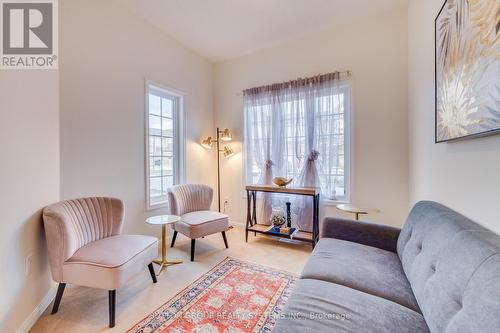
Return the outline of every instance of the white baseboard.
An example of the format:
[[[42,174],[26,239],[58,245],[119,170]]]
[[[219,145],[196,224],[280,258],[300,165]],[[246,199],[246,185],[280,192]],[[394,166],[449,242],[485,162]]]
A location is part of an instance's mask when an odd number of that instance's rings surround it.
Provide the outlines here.
[[[245,228],[246,227],[246,223],[245,222],[230,220],[230,225],[232,225]]]
[[[16,333],[28,333],[33,326],[53,300],[55,296],[57,289],[57,285],[53,285],[49,290],[42,300],[35,308],[16,331]]]

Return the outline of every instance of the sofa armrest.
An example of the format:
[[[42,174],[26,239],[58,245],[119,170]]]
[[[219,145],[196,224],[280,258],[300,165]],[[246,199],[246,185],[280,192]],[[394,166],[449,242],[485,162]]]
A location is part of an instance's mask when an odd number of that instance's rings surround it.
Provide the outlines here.
[[[334,238],[353,242],[378,248],[396,253],[397,251],[397,241],[401,230],[398,228],[388,226],[338,218],[328,217],[323,220],[321,238]]]

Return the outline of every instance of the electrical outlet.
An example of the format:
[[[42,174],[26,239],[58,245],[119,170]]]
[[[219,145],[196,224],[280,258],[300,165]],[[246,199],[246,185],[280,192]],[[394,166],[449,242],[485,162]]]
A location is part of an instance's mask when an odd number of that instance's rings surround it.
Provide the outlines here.
[[[33,254],[31,253],[27,255],[25,259],[25,276],[28,277],[31,273],[33,257]]]

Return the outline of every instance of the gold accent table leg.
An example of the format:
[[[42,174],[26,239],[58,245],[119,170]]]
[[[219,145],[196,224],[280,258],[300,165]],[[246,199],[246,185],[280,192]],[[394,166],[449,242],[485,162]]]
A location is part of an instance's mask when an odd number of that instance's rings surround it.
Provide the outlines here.
[[[164,263],[161,262],[160,265],[157,275],[158,277],[166,267],[164,264]]]
[[[161,240],[162,244],[161,253],[161,259],[159,260],[154,260],[153,262],[159,265],[160,265],[157,275],[160,275],[162,272],[164,270],[169,266],[182,263],[184,261],[180,260],[174,260],[168,261],[167,258],[167,225],[162,225],[162,236]]]
[[[166,262],[166,246],[167,238],[166,236],[167,232],[166,227],[168,227],[164,224],[163,226],[162,224],[162,247],[161,254],[162,262]]]

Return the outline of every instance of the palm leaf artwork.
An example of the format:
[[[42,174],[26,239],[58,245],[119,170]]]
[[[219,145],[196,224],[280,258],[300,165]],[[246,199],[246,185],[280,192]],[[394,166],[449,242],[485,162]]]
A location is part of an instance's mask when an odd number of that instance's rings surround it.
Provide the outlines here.
[[[479,135],[500,132],[500,0],[447,0],[444,5],[436,20],[436,142],[440,142]]]

